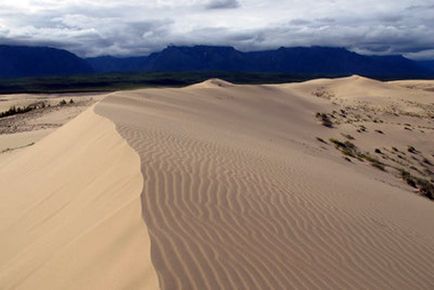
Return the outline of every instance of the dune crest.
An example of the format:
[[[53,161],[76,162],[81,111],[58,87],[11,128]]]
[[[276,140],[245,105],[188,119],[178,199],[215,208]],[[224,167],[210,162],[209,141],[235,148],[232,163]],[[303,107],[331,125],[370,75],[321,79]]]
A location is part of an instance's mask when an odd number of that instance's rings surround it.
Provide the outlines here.
[[[0,289],[158,289],[158,280],[150,260],[150,247],[148,233],[141,217],[141,206],[140,195],[143,183],[143,178],[139,169],[139,157],[117,133],[112,123],[90,109],[69,123],[33,146],[3,162],[0,171],[0,281]]]
[[[200,83],[189,86],[189,88],[225,88],[232,87],[235,85],[232,83],[221,79],[215,78],[213,78]]]

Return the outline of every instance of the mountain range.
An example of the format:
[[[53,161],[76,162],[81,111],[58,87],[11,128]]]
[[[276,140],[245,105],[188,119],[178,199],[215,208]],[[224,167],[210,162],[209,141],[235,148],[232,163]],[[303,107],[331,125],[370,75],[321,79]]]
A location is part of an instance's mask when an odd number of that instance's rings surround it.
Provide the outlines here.
[[[86,60],[82,59],[71,53],[65,50],[46,47],[33,47],[0,45],[0,78],[15,78],[28,77],[51,76],[61,76],[92,73],[95,71]]]
[[[170,46],[163,50],[146,56],[120,58],[111,56],[106,56],[83,59],[65,50],[45,47],[6,46],[2,45],[0,49],[0,78],[10,78],[69,75],[119,72],[123,73],[144,72],[208,72],[212,71],[231,72],[282,73],[293,75],[314,76],[336,76],[356,74],[377,78],[425,78],[434,77],[434,65],[432,61],[418,62],[411,60],[399,55],[389,56],[371,56],[361,55],[343,48],[323,47],[304,47],[282,48],[274,50],[247,52],[241,52],[232,47],[210,46]]]

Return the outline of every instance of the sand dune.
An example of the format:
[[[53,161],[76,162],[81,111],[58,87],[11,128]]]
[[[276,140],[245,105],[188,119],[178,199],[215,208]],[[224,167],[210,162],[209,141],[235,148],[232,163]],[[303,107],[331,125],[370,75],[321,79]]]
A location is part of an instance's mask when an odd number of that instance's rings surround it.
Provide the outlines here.
[[[434,134],[432,93],[354,76],[337,80],[325,79],[295,84],[271,85],[237,85],[215,79],[181,89],[150,89],[113,93],[89,110],[35,145],[0,161],[0,198],[0,289],[13,289],[252,289],[433,289],[434,247],[434,203],[416,193],[395,174],[390,164],[394,146],[406,161],[399,161],[402,166],[422,166],[422,156],[434,164]],[[382,171],[354,158],[348,163],[330,142],[328,138],[341,138],[353,134],[355,145],[374,154],[373,149],[381,148],[386,170]],[[333,115],[333,128],[323,127],[316,117],[318,112]],[[419,155],[405,154],[408,145],[414,145]]]
[[[410,89],[423,90],[431,92],[434,92],[434,82],[431,80],[407,80],[403,81],[398,81],[388,82],[391,84]]]
[[[316,111],[334,109],[329,100],[313,96],[310,91],[316,89],[311,83],[273,86],[236,86],[214,80],[183,89],[153,89],[114,94],[98,105],[95,111],[114,121],[119,132],[140,155],[144,184],[142,195],[143,215],[151,237],[152,260],[159,277],[161,289],[227,289],[356,288],[393,289],[434,288],[431,270],[434,265],[434,230],[431,223],[434,217],[433,205],[429,201],[383,181],[387,176],[370,168],[355,169],[346,162],[320,150],[313,137],[327,130],[318,125],[314,117]],[[368,90],[373,93],[380,86],[379,96],[392,90],[389,85],[353,77],[346,79],[326,82],[339,89],[333,93]]]
[[[157,289],[158,282],[150,261],[149,238],[141,216],[140,196],[143,180],[139,170],[139,158],[116,132],[113,124],[97,115],[90,109],[74,120],[33,146],[8,159],[2,161],[0,168],[0,272],[0,289]]]

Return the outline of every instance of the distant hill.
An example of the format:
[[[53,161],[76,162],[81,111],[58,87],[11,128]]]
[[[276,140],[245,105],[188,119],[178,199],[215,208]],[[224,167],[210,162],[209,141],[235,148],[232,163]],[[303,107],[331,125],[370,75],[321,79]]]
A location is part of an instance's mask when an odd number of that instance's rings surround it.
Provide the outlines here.
[[[109,56],[100,56],[102,57],[88,58],[86,60],[89,64],[95,71],[100,73],[115,72],[143,72],[147,66],[147,62],[148,58],[146,56],[142,57],[137,57],[121,58]]]
[[[365,56],[347,50],[343,48],[321,47],[299,47],[253,52],[241,52],[232,47],[208,46],[170,46],[161,51],[145,56],[122,58],[107,56],[83,59],[65,50],[43,47],[8,46],[2,45],[0,49],[0,78],[11,78],[53,76],[66,76],[96,73],[111,73],[186,72],[264,73],[276,73],[289,75],[299,78],[332,77],[356,74],[376,78],[388,79],[425,78],[434,77],[433,64],[428,62],[419,63],[408,59],[402,56]]]
[[[97,72],[168,72],[201,71],[253,72],[284,73],[294,75],[333,76],[357,74],[371,77],[386,78],[422,78],[434,75],[430,70],[416,62],[401,56],[370,56],[360,55],[342,48],[320,47],[306,47],[282,48],[275,50],[252,52],[241,52],[231,47],[203,46],[183,47],[171,46],[159,52],[153,53],[148,56],[129,58],[99,57],[86,59]]]
[[[86,74],[94,72],[91,66],[84,60],[65,50],[43,47],[8,46],[0,45],[0,78],[7,78],[29,77],[50,76],[61,76],[82,74]]]
[[[418,64],[432,71],[433,73],[434,71],[434,60],[426,60],[424,61],[418,61]]]

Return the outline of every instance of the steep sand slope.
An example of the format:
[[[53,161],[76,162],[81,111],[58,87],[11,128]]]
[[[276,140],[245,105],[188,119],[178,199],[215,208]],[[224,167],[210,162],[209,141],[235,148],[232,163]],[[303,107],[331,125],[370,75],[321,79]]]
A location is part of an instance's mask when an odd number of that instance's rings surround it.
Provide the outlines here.
[[[0,161],[0,289],[158,289],[158,280],[150,261],[149,237],[141,216],[140,193],[142,189],[143,179],[139,169],[139,157],[116,132],[113,123],[97,115],[90,109],[37,144]]]
[[[113,94],[98,105],[96,112],[114,121],[119,132],[140,155],[144,184],[142,195],[143,215],[151,237],[152,261],[158,274],[161,289],[289,289],[293,288],[344,289],[433,289],[432,270],[434,266],[434,205],[428,200],[382,181],[382,172],[377,178],[365,173],[349,163],[322,150],[314,140],[324,130],[315,119],[315,113],[333,109],[330,99],[313,96],[311,91],[334,82],[325,80],[305,84],[272,86],[236,86],[214,80],[182,89],[151,89]],[[391,92],[390,86],[350,78],[336,81],[334,94],[354,91],[361,92],[354,97],[362,97],[363,87],[371,88],[369,97]]]

